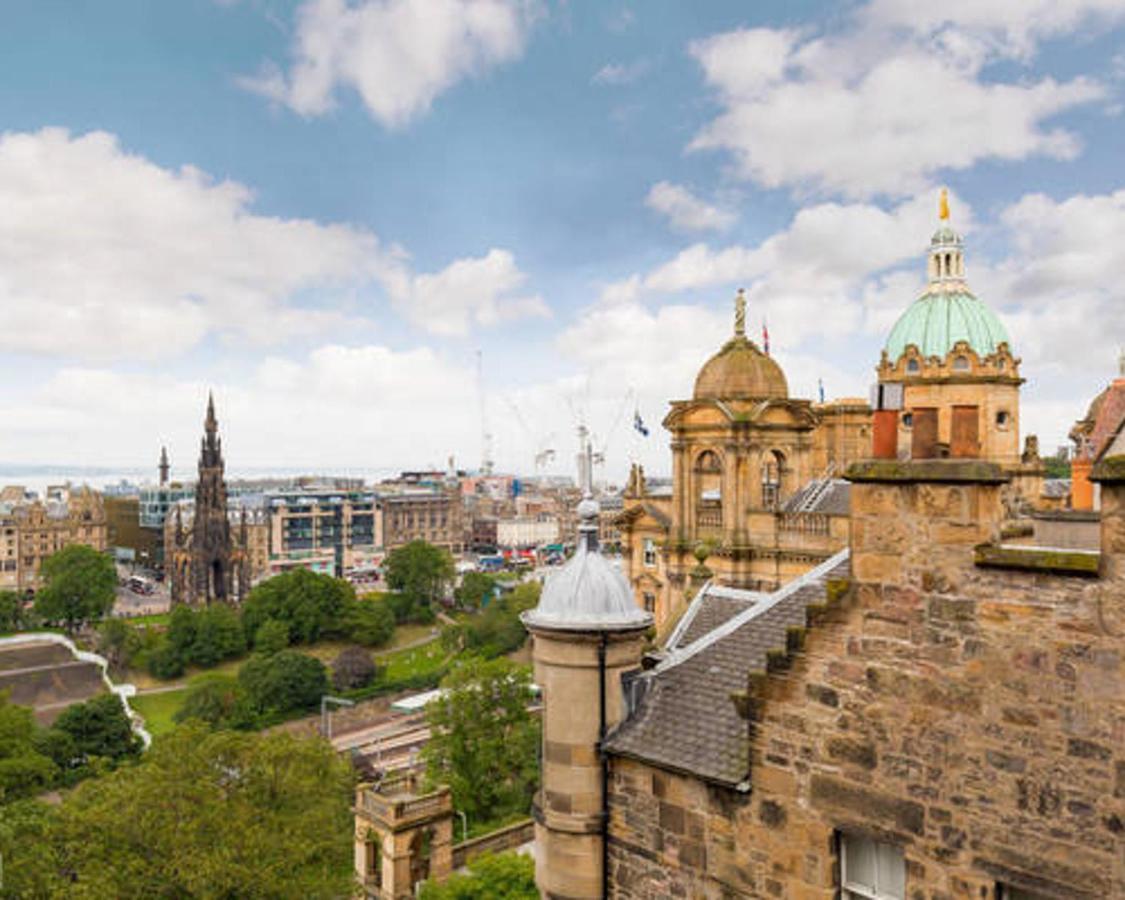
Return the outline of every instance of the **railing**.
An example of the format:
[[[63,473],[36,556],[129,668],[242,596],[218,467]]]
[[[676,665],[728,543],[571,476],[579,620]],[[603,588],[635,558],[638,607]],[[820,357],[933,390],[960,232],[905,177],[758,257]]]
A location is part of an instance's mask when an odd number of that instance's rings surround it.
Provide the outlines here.
[[[451,799],[448,790],[442,790],[416,797],[408,798],[389,796],[379,793],[375,788],[367,788],[362,791],[359,805],[361,811],[374,818],[387,823],[450,813],[452,809]],[[385,784],[384,789],[393,786]]]
[[[780,532],[793,532],[805,534],[825,535],[829,533],[830,527],[828,514],[820,513],[791,512],[778,514],[778,527]]]
[[[534,820],[529,818],[476,838],[456,844],[452,847],[452,864],[454,869],[461,868],[473,859],[485,853],[495,853],[516,848],[534,840]]]
[[[701,528],[722,528],[723,523],[722,518],[722,511],[720,507],[717,509],[701,509],[697,510],[696,521],[697,526]]]

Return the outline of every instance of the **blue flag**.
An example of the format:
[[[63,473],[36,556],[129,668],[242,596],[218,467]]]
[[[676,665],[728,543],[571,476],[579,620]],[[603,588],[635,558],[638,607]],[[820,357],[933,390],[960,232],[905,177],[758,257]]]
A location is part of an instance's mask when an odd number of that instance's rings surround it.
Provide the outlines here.
[[[645,425],[640,415],[639,410],[635,410],[634,419],[634,429],[645,437],[649,437],[649,430]]]

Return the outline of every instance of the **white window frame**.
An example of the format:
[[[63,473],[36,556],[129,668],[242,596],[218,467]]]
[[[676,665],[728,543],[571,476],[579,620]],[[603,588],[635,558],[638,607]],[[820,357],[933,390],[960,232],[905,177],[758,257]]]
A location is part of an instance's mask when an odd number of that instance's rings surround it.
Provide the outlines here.
[[[877,853],[882,850],[896,853],[903,867],[904,881],[905,886],[905,858],[901,847],[893,844],[878,841],[858,835],[851,835],[841,832],[839,836],[839,851],[841,894],[842,900],[905,900],[906,894],[899,895],[883,892],[877,883],[873,889],[865,884],[849,883],[847,875],[848,841],[867,841],[874,845]],[[879,868],[876,864],[876,875]]]
[[[657,553],[655,540],[651,538],[644,538],[642,547],[643,559],[643,565],[651,569],[657,565]]]

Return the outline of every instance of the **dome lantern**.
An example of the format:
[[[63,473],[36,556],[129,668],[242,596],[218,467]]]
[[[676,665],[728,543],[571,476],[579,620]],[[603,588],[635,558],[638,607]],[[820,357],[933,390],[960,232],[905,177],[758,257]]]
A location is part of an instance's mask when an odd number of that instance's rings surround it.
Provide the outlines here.
[[[894,364],[912,344],[923,357],[945,358],[958,342],[963,341],[982,358],[996,353],[1002,344],[1010,344],[1007,331],[995,313],[971,291],[965,278],[964,245],[963,237],[951,227],[947,191],[942,189],[939,211],[940,224],[931,239],[927,255],[928,284],[923,292],[900,317],[889,333],[884,350],[889,361]]]
[[[781,367],[769,356],[761,351],[755,343],[746,337],[746,299],[744,290],[739,289],[735,299],[734,334],[701,368],[696,378],[693,395],[695,400],[751,400],[784,399],[788,397],[787,381]]]

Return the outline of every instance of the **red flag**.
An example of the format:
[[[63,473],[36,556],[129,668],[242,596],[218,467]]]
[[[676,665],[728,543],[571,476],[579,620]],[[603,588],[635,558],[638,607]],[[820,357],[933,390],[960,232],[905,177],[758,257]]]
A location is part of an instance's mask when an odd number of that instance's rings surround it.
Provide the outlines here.
[[[764,352],[768,357],[770,352],[768,327],[767,326],[765,320],[763,320],[762,327],[762,333]]]

